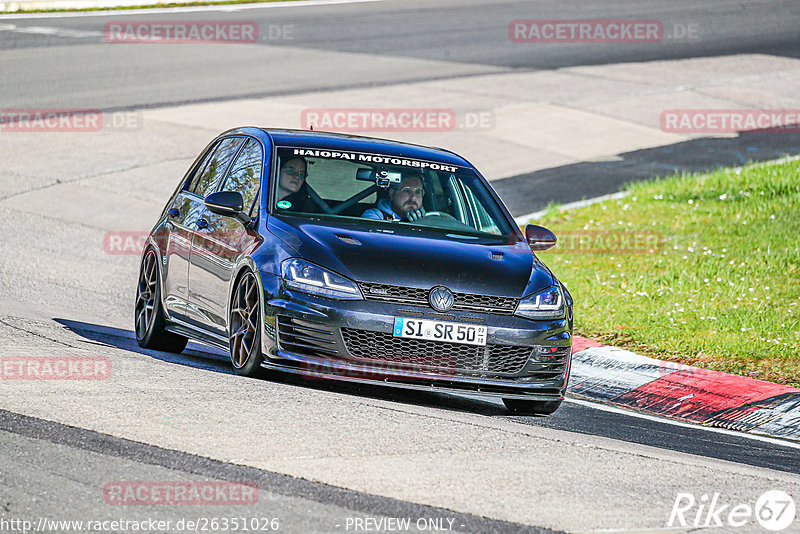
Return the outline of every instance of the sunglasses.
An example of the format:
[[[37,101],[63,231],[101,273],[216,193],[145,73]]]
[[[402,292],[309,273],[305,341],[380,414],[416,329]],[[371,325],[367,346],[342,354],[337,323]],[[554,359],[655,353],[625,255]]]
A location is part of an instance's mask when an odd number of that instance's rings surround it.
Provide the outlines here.
[[[394,189],[402,193],[409,195],[414,194],[421,197],[424,197],[425,192],[424,188],[401,187],[394,187]]]
[[[285,168],[284,167],[283,172],[285,172],[291,176],[296,176],[301,179],[303,179],[307,178],[308,174],[308,172],[304,171],[299,171],[289,168]]]

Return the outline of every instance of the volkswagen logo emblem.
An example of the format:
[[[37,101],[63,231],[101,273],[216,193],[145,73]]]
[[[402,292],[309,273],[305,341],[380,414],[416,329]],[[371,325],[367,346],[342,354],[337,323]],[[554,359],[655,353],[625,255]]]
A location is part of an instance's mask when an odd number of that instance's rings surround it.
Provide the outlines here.
[[[454,303],[454,295],[448,288],[441,286],[437,286],[432,289],[429,294],[429,303],[433,309],[439,312],[445,312],[451,309]]]

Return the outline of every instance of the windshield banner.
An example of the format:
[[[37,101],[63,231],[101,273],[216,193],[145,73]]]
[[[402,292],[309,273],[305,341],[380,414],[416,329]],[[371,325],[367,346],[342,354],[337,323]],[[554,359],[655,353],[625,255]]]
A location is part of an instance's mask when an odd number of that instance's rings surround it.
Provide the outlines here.
[[[459,167],[429,161],[376,154],[337,151],[322,149],[294,148],[293,156],[315,157],[345,160],[368,163],[393,165],[423,169],[438,170],[449,172],[456,172]]]

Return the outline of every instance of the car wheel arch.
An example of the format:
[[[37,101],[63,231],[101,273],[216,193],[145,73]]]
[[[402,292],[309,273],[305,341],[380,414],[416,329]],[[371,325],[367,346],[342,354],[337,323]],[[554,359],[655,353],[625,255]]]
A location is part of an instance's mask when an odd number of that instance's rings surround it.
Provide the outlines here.
[[[148,239],[148,241],[144,246],[140,258],[140,265],[147,254],[151,251],[155,253],[157,260],[156,264],[157,272],[157,279],[160,288],[164,289],[165,279],[165,275],[163,271],[164,263],[164,256],[156,241],[151,234]],[[159,298],[165,318],[169,320],[171,318],[167,309],[164,292],[159,290]]]
[[[253,258],[249,256],[245,256],[238,261],[232,272],[231,281],[229,286],[226,310],[226,329],[230,338],[230,316],[232,303],[236,287],[242,277],[247,271],[251,271],[254,275],[259,291],[259,324],[261,331],[262,346],[265,334],[264,327],[264,314],[265,306],[263,285],[259,271]]]

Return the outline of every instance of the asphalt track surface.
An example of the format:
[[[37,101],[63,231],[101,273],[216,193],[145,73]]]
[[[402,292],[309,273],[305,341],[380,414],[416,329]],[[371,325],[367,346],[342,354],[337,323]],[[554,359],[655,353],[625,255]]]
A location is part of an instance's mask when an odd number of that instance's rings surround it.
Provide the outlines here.
[[[247,20],[257,23],[262,32],[262,48],[289,47],[328,52],[345,52],[364,56],[325,70],[307,58],[284,57],[282,61],[252,63],[253,56],[222,51],[199,54],[192,47],[155,53],[149,48],[126,50],[123,67],[101,61],[118,57],[98,53],[93,44],[103,43],[103,25],[110,21],[141,20],[142,15],[110,13],[96,17],[74,18],[16,18],[3,21],[20,26],[50,27],[66,30],[62,33],[5,31],[0,40],[0,50],[47,49],[53,64],[40,52],[31,51],[29,58],[38,58],[0,84],[5,107],[32,107],[55,101],[61,106],[90,106],[106,110],[166,106],[206,100],[226,100],[353,87],[398,84],[425,79],[438,79],[473,75],[501,70],[554,69],[575,66],[754,53],[800,58],[800,5],[790,0],[766,1],[684,1],[678,6],[665,2],[627,0],[593,4],[571,1],[406,0],[306,8],[255,9],[230,13],[213,11],[213,20]],[[536,48],[512,45],[508,35],[509,22],[518,19],[616,19],[661,20],[666,37],[662,43],[630,43],[600,47],[558,43]],[[446,68],[424,72],[395,64],[386,71],[364,72],[361,67],[369,62],[369,56],[446,61]],[[147,14],[146,20],[209,20],[207,12]],[[269,37],[269,27],[291,26],[291,38]],[[672,37],[677,28],[695,28],[697,39]],[[59,92],[53,92],[49,82],[59,83]]]
[[[215,506],[214,517],[278,517],[283,532],[339,532],[368,531],[345,526],[357,518],[410,518],[414,521],[443,518],[455,532],[551,532],[560,530],[506,521],[329,485],[269,470],[214,459],[0,409],[0,469],[3,485],[0,495],[7,511],[36,523],[39,517],[54,520],[107,520],[121,518],[140,521],[151,518],[162,521],[199,520],[210,515],[207,506],[166,507],[99,507],[97,501],[106,484],[115,481],[196,481],[207,480],[256,483],[259,488],[259,502],[242,512],[240,507]],[[500,403],[492,399],[404,391],[330,383],[308,383],[288,377],[275,379],[277,383],[303,390],[334,394],[344,404],[385,401],[400,407],[418,407],[435,412],[437,417],[450,418],[462,413],[498,422],[503,420],[576,434],[623,441],[633,444],[657,448],[721,461],[716,465],[747,465],[792,474],[800,473],[800,449],[774,441],[760,441],[747,436],[689,425],[678,426],[666,421],[606,411],[571,399],[551,417],[509,416]],[[119,350],[144,359],[193,370],[203,382],[206,374],[232,375],[224,354],[192,344],[186,354],[174,355],[139,349],[129,331],[59,319],[62,326],[93,346]],[[154,422],[160,417],[155,409]]]
[[[105,23],[143,20],[141,15],[113,13],[81,18],[26,18],[0,19],[0,51],[14,52],[0,56],[4,72],[13,73],[0,79],[4,107],[36,108],[71,107],[112,111],[154,108],[201,102],[217,102],[354,88],[374,88],[428,80],[462,79],[467,86],[473,77],[493,73],[549,70],[575,66],[753,54],[800,58],[800,4],[793,1],[688,1],[679,3],[629,0],[588,5],[584,2],[455,0],[407,0],[305,8],[293,6],[225,12],[149,13],[144,20],[162,21],[187,20],[252,21],[261,31],[259,46],[182,46],[166,47],[108,45],[102,41]],[[569,202],[614,192],[628,182],[681,171],[691,172],[766,160],[800,152],[800,134],[751,132],[731,138],[699,139],[621,154],[615,161],[589,161],[523,173],[496,181],[494,185],[515,214],[531,213],[553,202]],[[658,20],[663,24],[665,39],[659,43],[631,43],[596,46],[567,43],[532,47],[509,42],[509,22],[518,19],[601,19]],[[267,125],[269,117],[252,121]]]
[[[4,445],[3,470],[14,475],[6,477],[8,497],[7,508],[28,488],[42,485],[42,478],[50,476],[49,484],[61,494],[60,498],[30,511],[35,515],[64,520],[64,510],[69,509],[68,518],[90,517],[92,495],[87,495],[86,502],[81,502],[81,493],[96,484],[99,492],[107,480],[170,480],[178,473],[180,480],[200,480],[207,479],[234,483],[246,480],[258,484],[260,504],[256,510],[248,509],[249,517],[278,519],[280,532],[331,532],[347,530],[347,520],[357,517],[447,518],[448,529],[457,532],[506,532],[547,533],[553,530],[510,523],[343,489],[270,472],[217,461],[195,455],[167,450],[94,432],[0,410],[0,436]],[[156,514],[160,521],[172,521],[174,526],[182,518],[198,519],[207,516],[200,506],[179,514]],[[42,458],[53,458],[63,465],[58,468],[43,469],[29,465]],[[214,510],[215,517],[241,517],[239,511],[232,507],[224,511]],[[82,488],[71,487],[59,479],[71,476],[80,481]]]
[[[795,2],[712,2],[654,3],[625,1],[592,6],[576,2],[501,2],[444,0],[435,2],[397,1],[304,9],[291,7],[212,14],[219,19],[256,21],[261,27],[293,25],[292,41],[264,41],[264,51],[206,49],[201,55],[191,48],[175,47],[156,53],[146,47],[113,48],[102,43],[102,24],[123,15],[80,18],[37,18],[0,20],[1,107],[87,107],[116,110],[164,107],[199,101],[226,102],[261,96],[327,91],[351,87],[379,87],[433,79],[469,78],[486,73],[747,53],[761,53],[796,58],[800,52],[800,6]],[[23,517],[85,517],[97,511],[96,495],[109,480],[257,480],[262,493],[260,514],[280,514],[286,532],[342,532],[353,517],[451,517],[458,532],[545,532],[544,523],[507,521],[423,504],[424,498],[401,499],[314,481],[322,477],[287,474],[207,457],[3,409],[5,402],[0,407],[0,513]],[[650,418],[635,417],[583,403],[568,402],[552,417],[509,417],[499,402],[489,399],[293,381],[279,378],[278,385],[301,393],[331,395],[337,399],[327,413],[334,418],[360,402],[389,403],[412,410],[429,410],[444,421],[473,416],[490,424],[513,423],[566,434],[554,434],[592,450],[598,439],[622,442],[635,455],[647,456],[654,449],[703,459],[732,477],[744,466],[767,470],[763,476],[778,481],[800,473],[800,450],[796,446]],[[494,184],[507,200],[535,186],[551,200],[574,201],[574,183],[565,188],[558,176],[603,176],[586,190],[598,194],[615,191],[624,181],[661,173],[668,150],[670,164],[695,169],[741,163],[743,152],[765,160],[789,152],[800,153],[797,137],[759,135],[696,141],[677,146],[639,151],[621,163],[587,163],[508,178]],[[616,18],[662,19],[667,27],[696,24],[705,37],[700,43],[666,43],[660,46],[578,47],[558,45],[536,50],[508,47],[508,20],[524,18]],[[230,375],[223,356],[198,346],[182,357],[140,350],[129,331],[51,314],[56,323],[95,351],[112,350],[160,374],[189,369],[200,377]],[[153,510],[161,518],[208,515],[206,510]],[[629,473],[643,488],[664,466],[655,461],[652,473]],[[329,52],[351,53],[350,61],[329,65],[324,61]],[[602,495],[578,504],[587,508],[602,506]],[[25,302],[16,310],[5,308],[5,315],[26,316]],[[127,309],[127,294],[110,304],[116,309]],[[176,14],[152,14],[147,19],[176,20]],[[17,30],[25,26],[60,30],[27,32]],[[242,430],[209,426],[210,431],[237,433]],[[208,14],[190,13],[179,18],[208,18]],[[44,256],[35,259],[38,266],[54,259]],[[297,47],[321,55],[295,54]],[[132,387],[121,394],[139,395]],[[548,520],[550,528],[564,528]]]
[[[341,392],[347,395],[380,398],[402,403],[433,406],[446,410],[470,412],[492,417],[501,417],[524,423],[543,427],[611,438],[639,444],[793,473],[800,473],[800,448],[792,447],[778,440],[758,441],[749,436],[734,432],[721,432],[691,424],[679,426],[659,418],[640,418],[613,411],[598,410],[587,403],[567,402],[554,414],[548,417],[530,416],[510,416],[501,403],[488,397],[465,397],[434,393],[413,392],[368,386],[355,386],[347,384],[312,384],[290,377],[281,377],[283,381],[305,387],[314,387]],[[129,351],[145,353],[135,342],[130,332],[69,321],[60,321],[67,327],[88,340],[119,347]],[[180,355],[159,354],[174,364],[190,366],[221,373],[232,373],[227,356],[217,351],[198,347],[197,360],[187,359]]]

